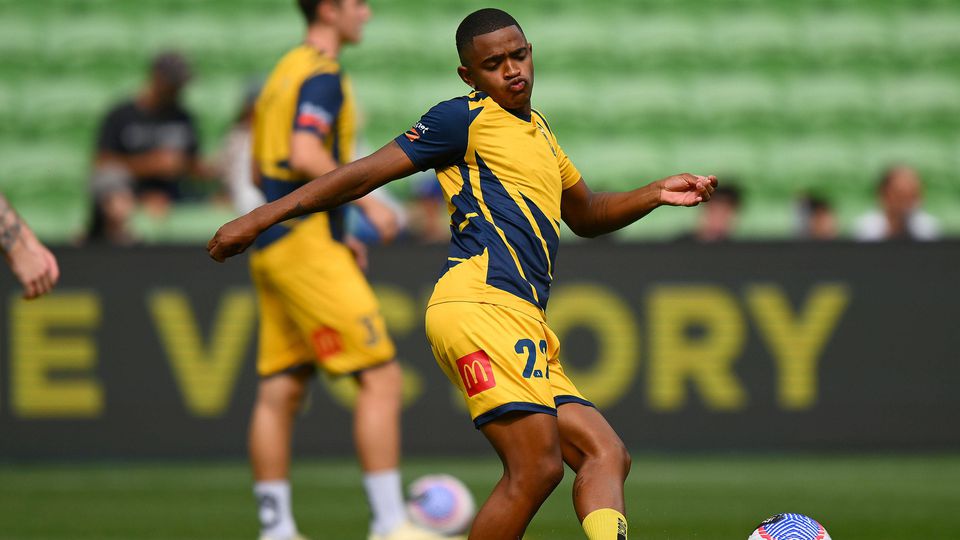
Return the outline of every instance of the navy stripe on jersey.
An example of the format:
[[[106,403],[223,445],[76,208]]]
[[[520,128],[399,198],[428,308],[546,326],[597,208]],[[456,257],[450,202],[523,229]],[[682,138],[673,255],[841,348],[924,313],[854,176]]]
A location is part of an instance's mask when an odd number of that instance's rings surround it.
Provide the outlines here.
[[[483,107],[478,107],[471,111],[469,107],[469,101],[478,101],[478,97],[463,96],[439,103],[433,107],[408,131],[394,139],[404,151],[416,167],[422,171],[432,168],[441,168],[455,164],[463,160],[467,148],[469,133],[469,126],[481,111]]]
[[[479,172],[481,189],[484,201],[496,226],[502,231],[517,257],[526,279],[521,278],[519,272],[514,276],[511,270],[515,271],[516,266],[509,252],[505,249],[506,260],[491,261],[487,283],[504,290],[506,285],[527,289],[531,284],[537,293],[533,303],[545,309],[549,294],[550,278],[548,258],[540,239],[536,234],[527,218],[496,176],[477,152],[476,156]],[[517,283],[503,283],[503,279],[517,279],[521,280]],[[521,298],[530,299],[529,293]],[[547,234],[554,233],[551,227]]]
[[[441,276],[448,270],[466,259],[482,254],[484,247],[484,227],[480,222],[484,220],[480,212],[479,205],[472,193],[469,175],[469,170],[465,163],[458,166],[463,180],[463,186],[460,192],[451,198],[454,209],[451,215],[451,241],[447,263],[442,271]]]
[[[521,195],[540,230],[541,236],[546,244],[549,256],[548,277],[548,287],[551,282],[553,270],[559,245],[559,234],[555,231],[559,230],[559,223],[554,222],[547,217],[534,202],[521,193]],[[546,302],[546,298],[543,302],[545,308]],[[552,225],[556,224],[557,229]]]
[[[267,177],[262,177],[259,186],[264,195],[267,202],[272,202],[294,191],[308,182],[285,181]],[[256,247],[263,248],[284,237],[292,230],[288,224],[280,223],[269,227],[258,236],[255,242]],[[342,241],[345,229],[346,205],[327,211],[331,235],[335,241]]]
[[[535,109],[531,109],[533,113],[536,113],[537,117],[541,119],[546,127],[548,131],[552,132],[552,130],[549,124],[544,116],[539,111]]]
[[[272,202],[283,197],[299,188],[307,183],[306,181],[288,181],[280,180],[264,176],[261,178],[259,187],[263,193],[267,202]]]
[[[488,271],[486,283],[534,304],[537,303],[528,284],[521,275],[507,247],[493,225],[483,215],[478,202],[473,194],[468,167],[464,164],[459,167],[464,183],[460,192],[450,199],[455,208],[452,218],[451,232],[452,236],[449,257],[441,275],[464,260],[479,254],[486,248],[488,253]]]

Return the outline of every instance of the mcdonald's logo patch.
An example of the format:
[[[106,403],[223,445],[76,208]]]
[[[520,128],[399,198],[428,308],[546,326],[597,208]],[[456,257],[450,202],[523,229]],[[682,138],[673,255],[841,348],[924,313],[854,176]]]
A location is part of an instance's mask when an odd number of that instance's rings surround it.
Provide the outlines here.
[[[457,360],[456,366],[468,396],[471,397],[479,393],[495,387],[496,383],[489,357],[484,351],[479,350]]]
[[[322,361],[341,352],[343,349],[342,339],[340,335],[335,329],[328,327],[321,327],[313,332],[312,338],[318,360]]]

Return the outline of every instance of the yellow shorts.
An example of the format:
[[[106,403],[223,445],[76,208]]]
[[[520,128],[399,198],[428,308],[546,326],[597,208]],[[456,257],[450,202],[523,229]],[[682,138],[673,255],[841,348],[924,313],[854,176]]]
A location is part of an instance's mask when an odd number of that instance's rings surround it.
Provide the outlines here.
[[[427,307],[426,330],[435,358],[447,377],[461,390],[476,428],[508,412],[521,411],[556,414],[556,406],[572,402],[592,406],[565,375],[559,360],[559,340],[544,322],[508,307],[490,304],[463,302],[447,302]]]
[[[395,347],[389,336],[375,296],[349,250],[343,244],[328,240],[319,245],[303,231],[295,229],[284,237],[252,255],[250,259],[251,273],[258,296],[260,318],[257,369],[261,377],[316,364],[333,376],[354,373],[394,359]]]

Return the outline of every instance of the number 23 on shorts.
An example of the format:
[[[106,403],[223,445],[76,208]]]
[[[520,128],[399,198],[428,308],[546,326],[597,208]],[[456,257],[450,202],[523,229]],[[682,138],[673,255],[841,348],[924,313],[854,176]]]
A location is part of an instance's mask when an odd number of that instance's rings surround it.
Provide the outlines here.
[[[545,378],[549,379],[549,364],[547,363],[545,370],[535,369],[537,354],[537,350],[539,347],[539,352],[545,356],[547,352],[547,342],[540,339],[539,344],[535,344],[533,340],[525,338],[517,341],[515,345],[515,349],[516,353],[526,356],[524,367],[522,374],[523,378]]]

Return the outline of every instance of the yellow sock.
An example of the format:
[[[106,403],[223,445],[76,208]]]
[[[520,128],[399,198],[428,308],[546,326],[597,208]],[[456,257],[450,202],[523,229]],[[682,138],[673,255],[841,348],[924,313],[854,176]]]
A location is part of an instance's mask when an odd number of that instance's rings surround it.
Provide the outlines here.
[[[608,508],[604,508],[593,511],[584,518],[582,525],[588,540],[627,540],[627,522],[625,517],[616,510]]]

